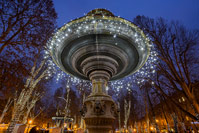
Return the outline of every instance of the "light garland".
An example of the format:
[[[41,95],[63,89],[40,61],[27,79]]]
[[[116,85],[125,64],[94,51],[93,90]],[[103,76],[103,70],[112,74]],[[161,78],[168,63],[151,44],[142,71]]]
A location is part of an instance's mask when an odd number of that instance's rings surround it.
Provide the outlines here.
[[[142,84],[148,80],[146,79],[152,78],[155,73],[157,59],[157,53],[155,49],[151,43],[149,38],[145,36],[145,35],[142,30],[132,23],[122,18],[118,17],[103,16],[98,18],[92,16],[88,16],[77,19],[76,19],[66,24],[58,30],[48,42],[47,45],[44,58],[48,58],[48,62],[49,66],[57,76],[56,80],[58,81],[61,79],[65,78],[71,82],[72,84],[77,85],[81,83],[89,82],[91,81],[84,81],[63,72],[65,70],[61,67],[62,71],[61,71],[55,66],[59,66],[55,59],[57,55],[51,53],[57,53],[58,50],[62,43],[75,37],[79,37],[85,35],[93,33],[96,34],[105,33],[113,35],[114,38],[117,38],[117,36],[121,35],[134,41],[137,48],[144,52],[144,51],[148,51],[149,52],[147,61],[146,62],[143,67],[142,65],[135,74],[132,74],[122,79],[115,81],[111,81],[111,87],[115,90],[120,91],[120,89],[124,89],[125,88],[130,91],[132,89],[130,89],[133,84],[144,85]],[[50,56],[54,57],[53,58],[49,58],[49,55]],[[150,47],[146,47],[146,45],[148,46]],[[150,84],[154,84],[153,82]],[[114,44],[117,45],[117,43]]]

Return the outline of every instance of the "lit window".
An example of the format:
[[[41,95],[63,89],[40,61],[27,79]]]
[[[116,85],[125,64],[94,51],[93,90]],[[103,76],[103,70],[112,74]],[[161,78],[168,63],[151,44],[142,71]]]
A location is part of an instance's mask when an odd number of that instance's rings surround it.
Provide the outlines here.
[[[183,96],[182,99],[183,103],[185,100],[185,98]]]

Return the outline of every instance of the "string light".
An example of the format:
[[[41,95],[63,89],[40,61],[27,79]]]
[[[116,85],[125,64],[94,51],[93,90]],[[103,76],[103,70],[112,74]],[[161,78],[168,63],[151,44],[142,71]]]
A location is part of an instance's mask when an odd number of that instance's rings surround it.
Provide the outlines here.
[[[91,81],[84,81],[75,77],[69,75],[65,73],[55,66],[56,62],[56,61],[51,58],[51,56],[55,57],[58,55],[51,55],[54,53],[51,51],[57,51],[59,46],[65,41],[73,36],[73,34],[83,35],[93,33],[97,34],[103,31],[106,31],[111,34],[115,39],[118,35],[122,35],[130,39],[135,42],[136,47],[140,48],[140,50],[144,52],[148,50],[149,51],[145,45],[143,44],[147,44],[150,48],[150,53],[148,59],[143,67],[137,71],[137,72],[122,79],[116,81],[112,81],[111,84],[111,88],[116,89],[114,90],[119,91],[121,89],[125,88],[129,90],[132,85],[134,84],[143,85],[143,83],[147,81],[147,79],[153,77],[155,73],[157,58],[158,55],[150,41],[149,37],[145,36],[143,32],[136,26],[130,22],[119,17],[110,17],[104,16],[100,18],[96,18],[92,16],[85,16],[87,17],[80,18],[74,21],[72,21],[66,24],[58,30],[48,42],[46,47],[47,49],[45,52],[44,58],[49,60],[48,64],[50,71],[49,76],[52,76],[52,74],[56,74],[56,81],[60,81],[59,80],[64,78],[72,83],[72,84],[77,85],[81,83],[90,88],[91,83],[89,82]],[[155,82],[151,82],[152,86]],[[115,43],[116,46],[119,43]]]

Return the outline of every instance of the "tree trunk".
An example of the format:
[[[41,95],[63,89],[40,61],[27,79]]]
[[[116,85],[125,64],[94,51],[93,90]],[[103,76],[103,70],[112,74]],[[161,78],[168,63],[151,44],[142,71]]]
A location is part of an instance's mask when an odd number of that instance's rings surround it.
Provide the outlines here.
[[[149,121],[148,108],[146,99],[145,95],[144,97],[143,95],[145,104],[146,118],[147,128],[147,132],[150,133]]]
[[[195,113],[195,117],[197,118],[197,121],[199,121],[199,112],[198,111],[199,108],[198,107],[199,107],[195,100],[195,102],[194,101],[192,101],[193,102],[193,104],[191,104],[191,106],[193,109]],[[197,108],[198,108],[198,109]]]
[[[137,122],[135,122],[136,130],[137,133],[138,133],[138,126]]]
[[[83,116],[81,116],[80,128],[83,129],[84,127],[84,123]],[[83,105],[82,103],[83,106],[85,99],[85,93],[83,93],[82,101]]]
[[[175,114],[173,114],[171,115],[173,120],[174,124],[175,133],[178,133],[178,124],[177,115]]]
[[[193,109],[195,113],[196,118],[199,120],[199,104],[195,96],[194,91],[192,94],[190,90],[190,89],[184,81],[181,85],[181,86],[183,89],[185,93],[191,104],[191,106]]]
[[[5,107],[0,117],[0,123],[1,123],[5,115],[7,110],[5,112]]]
[[[147,133],[150,133],[150,128],[149,119],[148,117],[146,121],[148,122],[146,122],[147,124]]]
[[[0,123],[1,123],[6,113],[6,112],[3,111],[0,117]]]
[[[28,109],[23,118],[23,122],[21,123],[26,124],[27,122],[27,120],[30,112],[32,108],[28,108]]]
[[[140,127],[141,133],[143,133],[144,132],[142,123],[141,125],[141,129]]]
[[[183,132],[186,133],[186,128],[184,122],[180,122]]]
[[[166,114],[162,105],[162,110],[165,120],[167,124],[167,129],[169,133],[170,131],[170,127],[167,119]]]
[[[159,133],[160,131],[157,124],[156,119],[155,112],[150,98],[148,91],[147,90],[147,95],[149,103],[149,105],[151,108],[152,113],[153,117],[153,120],[155,124],[156,131]]]
[[[168,132],[170,132],[170,126],[168,122],[167,125]]]
[[[15,127],[15,126],[19,121],[20,116],[21,112],[21,110],[20,109],[16,109],[18,110],[14,113],[13,118],[10,122],[9,127],[8,125],[7,133],[13,133],[13,131]]]
[[[155,126],[157,133],[161,133],[160,132],[158,125],[156,121],[156,117],[154,115],[153,119],[155,124]]]
[[[128,103],[125,99],[124,101],[124,109],[125,113],[124,111],[125,115],[124,126],[125,132],[128,128],[128,127],[127,123],[129,118],[130,112],[131,104],[130,100]]]
[[[13,129],[17,122],[19,122],[19,119],[23,110],[24,110],[25,106],[29,100],[32,95],[33,92],[36,86],[40,80],[46,76],[47,69],[45,69],[45,70],[41,72],[41,70],[43,67],[45,63],[45,61],[44,59],[40,65],[39,65],[38,69],[34,69],[36,68],[36,63],[35,61],[34,65],[31,70],[31,77],[30,75],[26,81],[25,85],[20,94],[18,98],[15,102],[16,102],[13,111],[14,109],[13,114],[14,114],[10,123],[7,130],[8,133],[12,133]]]
[[[120,111],[120,103],[118,101],[118,108],[119,110],[118,115],[119,127],[119,132],[121,133],[121,124]]]

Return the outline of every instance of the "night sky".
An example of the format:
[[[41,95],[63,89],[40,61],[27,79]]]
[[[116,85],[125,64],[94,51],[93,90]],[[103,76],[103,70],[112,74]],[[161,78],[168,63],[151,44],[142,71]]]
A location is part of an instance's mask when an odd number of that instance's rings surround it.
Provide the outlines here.
[[[82,16],[86,13],[96,8],[104,8],[109,10],[117,16],[120,16],[126,19],[131,21],[138,15],[142,15],[154,18],[161,17],[162,17],[168,20],[177,20],[188,28],[191,29],[199,29],[199,0],[54,0],[55,9],[58,14],[58,18],[57,22],[58,26],[59,27],[63,26],[64,23],[66,23],[71,20]]]

